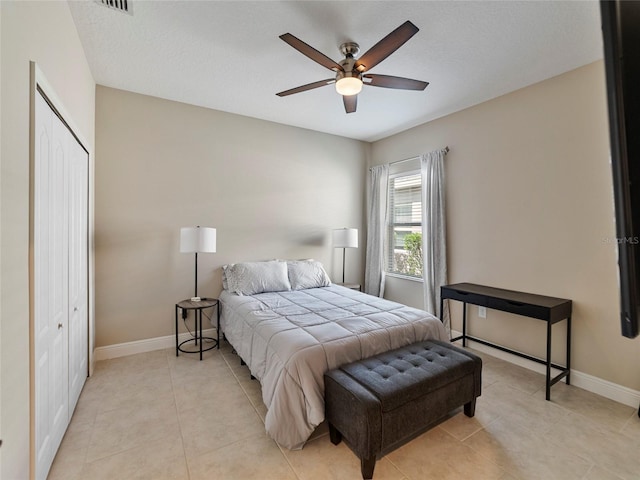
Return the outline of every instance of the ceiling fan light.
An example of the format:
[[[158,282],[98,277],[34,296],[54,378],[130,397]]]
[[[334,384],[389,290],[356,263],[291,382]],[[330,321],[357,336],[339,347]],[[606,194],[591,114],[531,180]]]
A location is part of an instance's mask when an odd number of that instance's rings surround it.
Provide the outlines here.
[[[337,80],[335,85],[337,93],[347,96],[356,95],[362,90],[363,83],[362,80],[357,77],[344,77]]]

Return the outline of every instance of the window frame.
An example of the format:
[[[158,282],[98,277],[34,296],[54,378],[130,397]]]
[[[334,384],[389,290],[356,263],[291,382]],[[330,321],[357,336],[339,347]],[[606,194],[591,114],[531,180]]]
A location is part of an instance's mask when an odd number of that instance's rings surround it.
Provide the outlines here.
[[[420,188],[422,188],[421,168],[413,168],[389,174],[389,179],[387,191],[388,211],[389,212],[387,221],[386,230],[387,245],[385,251],[385,275],[418,282],[423,282],[423,276],[412,275],[392,269],[395,262],[394,257],[396,248],[394,238],[394,234],[397,227],[419,227],[422,234],[422,199],[420,199],[420,222],[395,222],[394,208],[393,201],[392,189],[397,178],[416,176],[420,176]]]

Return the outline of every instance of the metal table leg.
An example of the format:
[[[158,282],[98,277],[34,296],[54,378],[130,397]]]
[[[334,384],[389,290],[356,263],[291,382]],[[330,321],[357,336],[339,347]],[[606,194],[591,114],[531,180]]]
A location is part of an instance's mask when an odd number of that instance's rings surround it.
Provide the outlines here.
[[[200,331],[199,329],[200,345],[200,360],[202,360],[203,351],[202,348],[203,341],[202,324],[202,309],[199,309],[198,312],[199,321],[199,325]]]
[[[551,333],[552,325],[550,321],[547,321],[547,335],[546,358],[546,400],[550,400],[551,380]]]
[[[179,356],[179,346],[178,327],[178,312],[179,308],[176,304],[175,309],[175,328],[176,348],[176,356]]]
[[[467,325],[467,303],[463,301],[463,332],[462,337],[463,343],[463,347],[467,347],[467,338],[466,340],[467,334],[466,335]]]
[[[571,360],[571,353],[570,355],[571,349],[571,315],[567,319],[567,334],[566,332],[567,337],[566,342],[567,342],[566,347],[566,367],[567,371],[566,380],[566,384],[570,386]]]

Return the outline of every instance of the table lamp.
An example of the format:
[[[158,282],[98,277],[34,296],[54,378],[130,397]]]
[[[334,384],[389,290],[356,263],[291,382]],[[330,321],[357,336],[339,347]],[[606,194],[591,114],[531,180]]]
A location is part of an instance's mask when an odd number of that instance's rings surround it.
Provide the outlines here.
[[[342,283],[344,283],[345,277],[345,260],[346,248],[358,248],[358,230],[354,228],[344,228],[333,230],[333,248],[343,248],[343,262]]]
[[[198,227],[189,227],[181,228],[180,237],[180,249],[181,253],[195,253],[195,294],[194,299],[198,298],[197,290],[198,284],[197,278],[198,262],[198,253],[216,253],[216,229],[209,227]]]

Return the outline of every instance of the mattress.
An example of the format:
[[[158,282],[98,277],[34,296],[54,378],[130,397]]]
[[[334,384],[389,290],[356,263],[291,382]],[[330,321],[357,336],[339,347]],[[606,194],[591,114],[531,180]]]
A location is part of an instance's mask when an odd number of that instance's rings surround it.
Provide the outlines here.
[[[248,296],[239,296],[224,289],[220,296],[221,308],[221,328],[225,336],[261,384],[263,401],[267,409],[265,427],[268,434],[282,446],[291,449],[300,449],[314,430],[324,419],[324,373],[340,365],[423,340],[432,339],[448,341],[448,334],[438,318],[424,311],[335,285],[302,290],[264,293]]]

